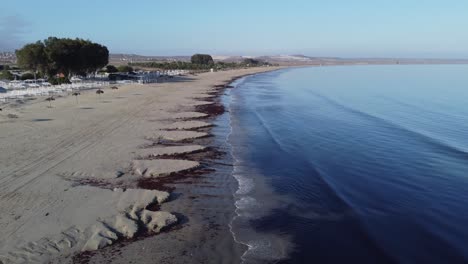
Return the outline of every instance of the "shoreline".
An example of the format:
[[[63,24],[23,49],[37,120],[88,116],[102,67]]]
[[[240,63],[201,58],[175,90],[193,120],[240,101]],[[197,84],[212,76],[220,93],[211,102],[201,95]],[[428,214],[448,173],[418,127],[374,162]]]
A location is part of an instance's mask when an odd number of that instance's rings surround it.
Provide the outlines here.
[[[171,206],[167,202],[161,206],[168,210],[181,207],[191,207],[193,201],[198,201],[203,212],[203,219],[196,219],[195,227],[189,223],[192,217],[199,217],[199,212],[195,212],[196,216],[188,214],[188,219],[184,219],[183,223],[172,227],[153,237],[143,236],[130,243],[121,244],[117,251],[110,247],[100,251],[91,252],[92,256],[86,256],[78,263],[99,263],[111,261],[113,263],[127,263],[137,258],[139,263],[155,263],[146,261],[150,259],[158,263],[239,263],[248,249],[247,245],[235,240],[230,224],[236,212],[235,199],[234,194],[238,187],[238,181],[232,177],[232,161],[226,156],[233,154],[225,150],[220,150],[220,147],[212,144],[216,139],[227,140],[227,134],[212,132],[216,127],[222,127],[226,120],[219,120],[224,116],[230,116],[229,111],[225,110],[221,100],[227,89],[235,88],[230,85],[237,80],[250,76],[283,69],[289,67],[275,67],[275,69],[239,75],[212,85],[212,89],[206,93],[208,97],[195,97],[195,101],[208,101],[214,104],[202,104],[195,107],[195,111],[205,113],[207,117],[195,118],[191,120],[204,120],[208,118],[212,125],[192,130],[197,131],[201,130],[208,133],[208,137],[202,137],[189,141],[191,143],[209,146],[203,149],[188,153],[181,153],[167,156],[167,158],[181,158],[200,161],[205,164],[201,167],[185,172],[175,173],[162,184],[174,186],[172,190],[182,189],[177,195],[183,196],[188,193],[192,193],[184,203],[179,196]],[[212,209],[206,206],[220,206],[219,201],[205,201],[217,199],[220,192],[229,198],[227,203],[223,200],[221,206],[229,205],[227,210],[229,215],[220,217],[224,228],[220,226],[219,220],[217,215],[206,213]],[[141,256],[140,248],[145,249],[151,247],[164,249],[165,254],[153,253],[150,258]],[[226,177],[229,183],[223,182],[220,187],[218,176]],[[205,188],[214,190],[207,193]],[[225,189],[228,184],[235,185]],[[186,218],[186,215],[179,215],[178,217]],[[210,168],[204,167],[211,162]],[[229,170],[225,172],[225,166],[228,166]],[[162,239],[158,239],[158,236],[166,236]],[[193,185],[206,185],[201,187]],[[191,189],[186,193],[185,189]],[[222,110],[217,109],[222,106]],[[196,229],[191,231],[186,229]]]
[[[79,105],[70,105],[75,99],[70,96],[59,98],[49,109],[46,102],[25,104],[15,108],[19,118],[6,118],[4,112],[0,118],[3,128],[0,137],[11,139],[10,143],[5,143],[0,146],[12,150],[2,156],[3,169],[0,173],[3,186],[0,195],[5,202],[1,209],[10,213],[0,223],[3,230],[3,237],[14,238],[0,246],[0,255],[5,261],[12,256],[8,252],[15,251],[15,255],[27,260],[43,261],[45,256],[47,261],[73,262],[78,249],[101,249],[88,255],[98,255],[102,252],[122,245],[123,241],[134,239],[151,244],[147,239],[138,240],[142,232],[150,229],[157,233],[174,224],[174,217],[179,221],[180,230],[184,230],[183,205],[175,205],[179,199],[176,180],[210,173],[203,163],[206,157],[216,159],[220,154],[205,147],[209,142],[213,119],[210,107],[218,100],[225,86],[237,79],[247,75],[276,70],[281,68],[261,68],[215,73],[205,73],[198,76],[186,76],[173,82],[158,84],[124,86],[115,93],[98,99],[90,91],[81,94]],[[87,206],[83,207],[83,194],[88,200],[99,196],[108,203],[101,204],[101,199],[96,200],[96,211],[91,212]],[[70,209],[77,213],[84,213],[75,219],[62,219]],[[149,240],[165,240],[159,236],[170,236],[171,232],[162,232],[155,236],[148,236]],[[61,240],[60,235],[71,227],[76,228],[78,234],[67,233]],[[31,152],[23,156],[15,155],[27,147],[31,147]],[[134,213],[133,218],[122,218],[118,212]],[[35,238],[45,239],[50,248],[40,245]],[[158,182],[160,178],[167,183],[144,184],[148,181]],[[204,107],[206,116],[195,113]],[[92,263],[94,256],[86,256],[85,260]],[[36,243],[36,247],[27,246],[28,241]],[[146,155],[137,157],[137,151]],[[34,252],[41,253],[38,259]],[[152,94],[153,86],[157,95]],[[46,151],[50,146],[53,152]],[[141,188],[148,190],[143,194]],[[122,190],[125,197],[122,201]]]

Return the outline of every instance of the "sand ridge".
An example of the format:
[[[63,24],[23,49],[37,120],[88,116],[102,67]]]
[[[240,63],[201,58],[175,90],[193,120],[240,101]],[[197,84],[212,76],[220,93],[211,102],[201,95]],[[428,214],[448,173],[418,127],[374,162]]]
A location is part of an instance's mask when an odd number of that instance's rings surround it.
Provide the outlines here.
[[[206,147],[199,145],[187,145],[183,146],[176,146],[158,147],[141,149],[137,151],[137,155],[143,159],[146,158],[160,157],[163,156],[179,154],[185,154],[199,151],[203,151]]]

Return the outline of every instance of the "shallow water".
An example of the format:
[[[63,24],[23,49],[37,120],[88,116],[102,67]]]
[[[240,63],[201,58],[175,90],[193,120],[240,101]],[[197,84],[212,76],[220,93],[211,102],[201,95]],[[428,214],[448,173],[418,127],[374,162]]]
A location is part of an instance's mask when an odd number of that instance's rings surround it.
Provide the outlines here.
[[[290,263],[468,263],[468,65],[426,65],[398,66],[361,66],[321,67],[288,69],[244,78],[236,82],[226,102],[231,114],[229,124],[232,128],[229,140],[235,165],[233,175],[239,181],[239,188],[235,193],[237,213],[230,225],[236,240],[250,248],[243,256],[245,263],[279,262]]]

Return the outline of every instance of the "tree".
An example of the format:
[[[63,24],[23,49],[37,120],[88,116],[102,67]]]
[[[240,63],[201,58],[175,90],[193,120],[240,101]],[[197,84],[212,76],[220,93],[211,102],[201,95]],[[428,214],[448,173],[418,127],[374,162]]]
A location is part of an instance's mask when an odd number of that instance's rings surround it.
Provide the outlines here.
[[[80,58],[79,54],[80,44],[76,42],[71,39],[61,39],[54,37],[50,37],[44,41],[45,45],[45,52],[49,61],[50,69],[49,74],[53,75],[58,73],[62,73],[66,76],[70,77],[71,74],[81,67],[80,62]]]
[[[0,80],[14,80],[14,76],[13,75],[8,69],[8,68],[5,67],[0,73]]]
[[[210,55],[206,54],[196,54],[191,57],[191,63],[194,64],[198,64],[205,65],[214,64],[214,60],[213,59]]]
[[[119,72],[133,72],[133,68],[131,66],[127,65],[120,65],[122,66],[118,66],[117,68]]]
[[[109,52],[106,46],[91,42],[90,40],[62,38],[50,37],[48,39],[25,45],[24,47],[16,51],[18,59],[18,63],[22,68],[32,70],[35,74],[39,71],[47,74],[50,78],[60,72],[69,78],[71,74],[77,74],[84,75],[95,72],[108,64]]]
[[[107,65],[108,64],[109,52],[107,48],[99,44],[81,40],[80,54],[79,55],[80,59],[79,68],[83,70],[88,73],[96,72],[99,69]]]
[[[35,43],[28,44],[20,49],[15,51],[17,58],[17,62],[20,67],[33,71],[34,75],[34,80],[38,71],[44,73],[46,69],[47,65],[47,60],[45,52],[45,46],[40,40]]]
[[[36,76],[34,74],[30,73],[24,73],[23,75],[22,73],[21,80],[25,80],[36,79]]]
[[[106,72],[109,73],[114,73],[120,71],[117,69],[118,68],[112,65],[107,65],[106,68]]]
[[[261,62],[258,60],[256,60],[251,58],[247,58],[243,60],[243,64],[249,65],[252,66],[256,66],[260,64]]]

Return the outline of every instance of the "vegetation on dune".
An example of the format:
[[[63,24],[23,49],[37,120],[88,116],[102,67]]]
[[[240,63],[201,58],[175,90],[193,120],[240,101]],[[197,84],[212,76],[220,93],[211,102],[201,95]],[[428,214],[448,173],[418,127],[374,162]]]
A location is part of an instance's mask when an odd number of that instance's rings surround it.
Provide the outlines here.
[[[107,65],[106,68],[106,72],[109,73],[114,73],[119,71],[118,68],[113,65]]]
[[[108,64],[109,56],[109,51],[105,46],[92,42],[88,40],[50,37],[48,39],[34,43],[27,44],[22,48],[16,51],[17,60],[20,67],[24,69],[31,70],[35,74],[37,73],[51,77],[57,74],[62,74],[69,77],[71,74],[84,75],[95,72]]]
[[[251,66],[255,66],[263,64],[262,63],[261,61],[250,58],[247,58],[243,60],[243,64]]]
[[[133,67],[132,67],[128,65],[122,65],[117,67],[119,73],[120,72],[132,72],[134,71]]]
[[[246,59],[241,62],[214,62],[210,55],[196,54],[192,56],[191,62],[180,61],[176,61],[166,62],[168,61],[160,62],[156,61],[152,62],[139,62],[131,63],[131,65],[149,68],[154,68],[164,70],[197,70],[204,71],[212,69],[219,70],[261,66],[265,65],[269,65],[269,63],[253,59]]]
[[[194,54],[191,58],[191,63],[193,64],[206,65],[210,65],[214,64],[214,61],[211,55],[205,54]]]
[[[183,70],[207,70],[214,67],[212,66],[214,65],[205,65],[193,64],[189,62],[179,61],[174,61],[172,62],[139,62],[131,63],[132,66],[137,66],[150,68],[154,68],[164,70],[174,70],[178,69]]]

